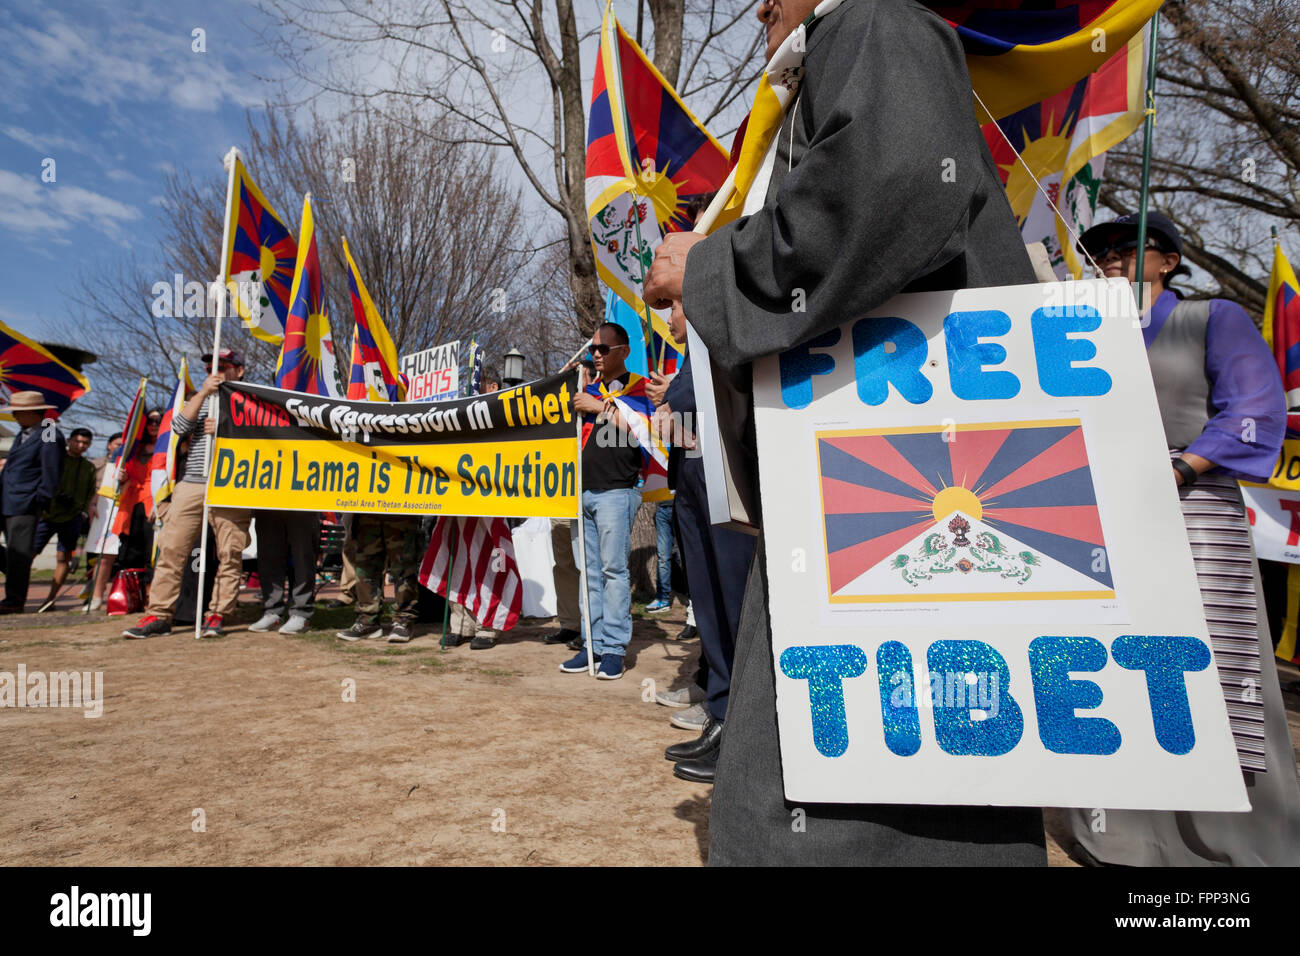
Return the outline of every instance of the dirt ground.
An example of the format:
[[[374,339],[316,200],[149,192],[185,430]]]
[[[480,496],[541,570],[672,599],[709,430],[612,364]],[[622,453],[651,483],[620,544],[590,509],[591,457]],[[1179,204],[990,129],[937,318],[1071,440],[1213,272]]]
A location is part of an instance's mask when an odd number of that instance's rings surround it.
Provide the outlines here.
[[[347,610],[320,610],[308,635],[297,638],[235,630],[225,639],[196,641],[189,630],[145,641],[124,641],[119,632],[134,619],[68,612],[0,618],[0,671],[103,671],[103,716],[90,720],[74,709],[0,709],[0,864],[105,865],[380,864],[701,865],[707,858],[710,788],[675,779],[661,750],[692,735],[668,725],[669,710],[653,703],[653,690],[683,686],[694,672],[699,641],[677,642],[683,612],[676,606],[670,614],[638,617],[625,679],[608,683],[557,671],[569,651],[540,641],[553,624],[533,621],[514,629],[491,650],[439,649],[436,632],[402,647],[374,641],[346,646],[332,635],[353,618]],[[1287,693],[1294,737],[1300,737],[1300,698]],[[252,621],[258,609],[246,590],[237,621]],[[1058,846],[1048,840],[1053,865],[1072,865]],[[343,700],[347,680],[355,681],[355,702]],[[1284,667],[1283,682],[1298,676]]]

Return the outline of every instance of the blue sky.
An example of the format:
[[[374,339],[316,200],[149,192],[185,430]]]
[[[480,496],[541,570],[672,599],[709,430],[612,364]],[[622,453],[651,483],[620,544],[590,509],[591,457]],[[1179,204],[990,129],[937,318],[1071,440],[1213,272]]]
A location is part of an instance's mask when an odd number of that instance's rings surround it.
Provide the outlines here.
[[[0,256],[7,279],[0,287],[0,321],[37,338],[50,321],[70,315],[68,298],[81,272],[132,253],[147,261],[156,249],[158,204],[167,172],[187,169],[199,176],[221,171],[221,155],[244,138],[246,108],[260,106],[272,89],[260,76],[275,76],[281,68],[266,52],[260,35],[269,22],[252,4],[236,0],[174,0],[136,4],[61,0],[55,5],[20,3],[0,1],[0,83],[6,93],[0,115]],[[54,183],[41,180],[46,159],[53,159]],[[201,28],[206,52],[194,52],[195,30]]]

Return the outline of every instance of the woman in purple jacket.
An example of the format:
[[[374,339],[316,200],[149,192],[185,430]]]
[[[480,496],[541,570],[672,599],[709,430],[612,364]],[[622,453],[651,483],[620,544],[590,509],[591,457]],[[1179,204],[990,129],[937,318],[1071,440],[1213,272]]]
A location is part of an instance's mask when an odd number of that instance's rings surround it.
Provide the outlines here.
[[[1286,406],[1279,373],[1270,351],[1246,311],[1228,300],[1188,300],[1167,286],[1170,279],[1190,271],[1181,261],[1182,239],[1172,221],[1158,213],[1148,213],[1144,275],[1151,288],[1144,300],[1143,334],[1192,553],[1216,663],[1252,812],[1236,813],[1074,810],[1067,814],[1075,841],[1087,856],[1099,863],[1136,866],[1203,865],[1272,865],[1300,863],[1300,783],[1275,668],[1258,569],[1238,480],[1264,482],[1271,475],[1286,431]],[[1137,215],[1129,215],[1087,230],[1080,242],[1108,278],[1137,279]]]

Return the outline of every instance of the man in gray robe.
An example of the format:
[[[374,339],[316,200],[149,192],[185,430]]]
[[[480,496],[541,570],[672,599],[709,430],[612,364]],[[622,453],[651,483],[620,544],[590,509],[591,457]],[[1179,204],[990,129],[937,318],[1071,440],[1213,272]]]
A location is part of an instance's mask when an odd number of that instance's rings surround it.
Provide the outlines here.
[[[958,35],[940,17],[913,0],[849,0],[809,25],[800,90],[781,123],[773,172],[762,209],[709,235],[673,234],[659,247],[645,297],[658,308],[677,300],[717,363],[743,383],[752,360],[784,350],[866,313],[899,293],[1033,283],[1035,274],[973,112],[971,85]],[[750,572],[740,623],[731,701],[716,778],[710,825],[710,864],[925,865],[1045,865],[1041,811],[1027,808],[817,804],[798,807],[785,802],[781,774],[764,550],[761,540]],[[815,6],[815,0],[764,0],[758,14],[767,27],[769,57]]]

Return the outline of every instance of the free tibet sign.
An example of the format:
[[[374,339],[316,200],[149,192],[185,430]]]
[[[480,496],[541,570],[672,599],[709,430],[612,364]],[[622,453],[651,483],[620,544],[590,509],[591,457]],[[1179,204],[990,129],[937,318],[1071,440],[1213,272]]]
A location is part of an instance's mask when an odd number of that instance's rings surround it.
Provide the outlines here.
[[[437,347],[402,356],[399,362],[401,370],[408,378],[407,401],[418,402],[441,401],[459,397],[459,341],[454,341]]]
[[[1132,294],[1125,283],[1099,280],[900,296],[875,312],[755,365],[755,405],[779,723],[786,796],[793,801],[1054,806],[1241,811],[1249,808],[1231,737]]]

